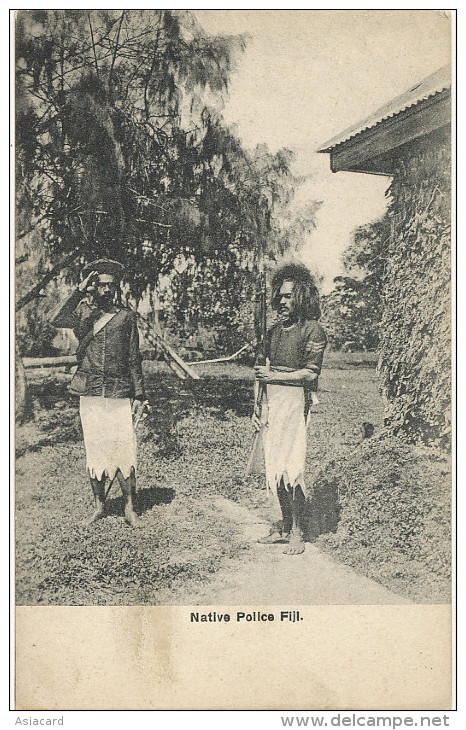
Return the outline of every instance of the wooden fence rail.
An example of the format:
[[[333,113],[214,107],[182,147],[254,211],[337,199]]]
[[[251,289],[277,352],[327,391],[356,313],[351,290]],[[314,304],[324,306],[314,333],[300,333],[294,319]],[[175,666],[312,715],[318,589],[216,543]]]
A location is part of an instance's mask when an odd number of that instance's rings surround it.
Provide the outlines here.
[[[72,366],[77,364],[77,360],[75,355],[67,355],[69,356],[45,357],[36,358],[30,357],[26,357],[22,358],[24,368],[28,369],[32,368],[53,367],[68,365]]]

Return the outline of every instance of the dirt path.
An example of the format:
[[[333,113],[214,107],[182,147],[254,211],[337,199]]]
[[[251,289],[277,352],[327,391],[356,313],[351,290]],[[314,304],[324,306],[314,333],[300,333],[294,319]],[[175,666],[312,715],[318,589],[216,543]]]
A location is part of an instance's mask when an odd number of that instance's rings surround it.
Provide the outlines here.
[[[244,540],[252,546],[247,558],[225,562],[207,586],[202,587],[193,594],[183,595],[183,602],[194,605],[263,605],[398,604],[410,603],[407,599],[392,592],[375,582],[359,574],[351,568],[336,562],[312,544],[307,543],[305,552],[298,556],[287,556],[283,554],[283,545],[261,545],[255,541],[268,531],[268,524],[246,508],[224,498],[217,498],[214,506],[235,524]]]

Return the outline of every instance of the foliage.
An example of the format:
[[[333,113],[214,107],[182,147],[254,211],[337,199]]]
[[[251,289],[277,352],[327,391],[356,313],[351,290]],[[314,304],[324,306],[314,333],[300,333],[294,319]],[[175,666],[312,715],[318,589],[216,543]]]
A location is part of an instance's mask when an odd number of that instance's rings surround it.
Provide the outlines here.
[[[294,258],[299,258],[299,254],[304,242],[312,233],[316,226],[316,216],[318,211],[322,204],[322,201],[316,200],[308,200],[305,204],[300,207],[292,205],[282,206],[274,232],[274,247],[271,253],[286,254],[287,259]],[[314,278],[319,279],[319,276],[313,271]],[[295,185],[299,184],[299,177],[294,182]]]
[[[362,275],[365,285],[376,293],[380,291],[381,285],[384,279],[389,248],[390,226],[386,215],[381,220],[358,227],[354,234],[354,240],[343,254],[343,262],[345,269],[355,275],[359,271]]]
[[[348,276],[339,276],[334,279],[334,290],[322,298],[322,307],[323,311],[322,322],[328,336],[330,346],[334,349],[348,351],[374,350],[378,343],[378,324],[381,314],[381,302],[380,292],[366,284],[365,280],[361,281]]]
[[[358,447],[354,452],[332,461],[320,474],[314,486],[316,498],[321,499],[321,495],[336,490],[339,504],[339,521],[336,533],[320,536],[318,546],[335,553],[342,560],[394,590],[418,600],[444,601],[449,590],[451,573],[451,489],[450,466],[445,457],[431,449],[424,449],[407,445],[393,438],[372,439]]]
[[[252,309],[247,293],[247,285],[251,289],[251,274],[238,268],[232,263],[215,259],[198,266],[193,263],[182,272],[173,276],[164,304],[169,314],[167,325],[182,343],[190,338],[204,339],[207,332],[211,333],[212,344],[209,349],[211,354],[232,353],[248,341],[253,342]],[[222,290],[220,295],[219,290],[220,282]]]
[[[19,235],[40,225],[44,248],[51,258],[76,249],[84,260],[99,255],[111,255],[130,265],[133,292],[137,297],[148,284],[156,284],[159,274],[170,270],[179,252],[201,250],[207,235],[205,220],[201,214],[206,182],[212,175],[211,165],[218,148],[203,145],[208,130],[216,123],[221,102],[236,56],[245,43],[243,37],[207,38],[189,13],[174,11],[72,11],[33,11],[19,13],[17,25],[17,173],[18,209],[27,211]]]
[[[329,337],[330,346],[335,349],[352,350],[376,350],[379,340],[379,329],[382,312],[382,293],[388,250],[390,230],[389,222],[386,216],[382,220],[361,226],[354,232],[353,241],[345,252],[342,261],[346,273],[334,279],[334,290],[322,298],[323,322]]]
[[[273,154],[262,144],[251,152],[244,151],[230,131],[217,129],[224,141],[229,140],[217,162],[216,173],[209,186],[208,207],[203,212],[208,215],[215,231],[215,238],[211,240],[209,254],[199,257],[194,255],[181,257],[171,276],[169,286],[164,298],[164,305],[185,337],[199,332],[199,328],[209,328],[216,333],[218,352],[235,349],[252,337],[251,308],[250,304],[257,281],[256,274],[259,259],[273,260],[285,251],[289,252],[302,244],[304,233],[315,228],[315,215],[320,203],[311,200],[303,209],[294,210],[291,205],[295,189],[300,182],[291,172],[292,153],[285,149]]]
[[[388,400],[388,416],[393,432],[403,434],[405,438],[448,445],[450,433],[451,366],[450,323],[450,150],[448,138],[438,137],[413,146],[400,161],[398,170],[390,187],[390,204],[388,213],[392,226],[388,263],[384,282],[383,315],[381,325],[380,366],[383,388]]]
[[[52,339],[56,332],[55,329],[52,335],[45,322],[45,312],[47,308],[43,297],[36,297],[29,305],[16,313],[15,330],[15,340],[18,346],[18,352],[27,356],[41,355],[45,356],[52,354]],[[16,243],[16,261],[19,262],[16,268],[15,284],[17,292],[24,292],[32,289],[38,278],[46,274],[47,262],[40,230],[33,230],[28,235],[24,236]],[[18,209],[17,215],[19,219],[24,215],[24,211]]]

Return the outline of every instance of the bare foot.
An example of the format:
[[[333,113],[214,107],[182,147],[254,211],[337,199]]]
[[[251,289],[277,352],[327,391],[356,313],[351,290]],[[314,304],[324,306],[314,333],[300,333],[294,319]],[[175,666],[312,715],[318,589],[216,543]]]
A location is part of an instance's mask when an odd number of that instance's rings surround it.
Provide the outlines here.
[[[266,544],[287,543],[289,540],[289,533],[282,533],[277,530],[274,530],[268,535],[262,538],[258,539],[258,543],[262,544]]]
[[[305,550],[305,545],[301,535],[292,532],[289,541],[289,545],[284,549],[283,553],[289,555],[295,555],[302,554]]]
[[[94,523],[96,522],[104,516],[104,505],[102,504],[98,504],[95,510],[91,516],[84,521],[84,525],[89,526]]]
[[[125,515],[125,520],[129,523],[131,527],[135,527],[139,526],[140,522],[138,516],[134,510],[127,508],[125,508],[124,517]]]

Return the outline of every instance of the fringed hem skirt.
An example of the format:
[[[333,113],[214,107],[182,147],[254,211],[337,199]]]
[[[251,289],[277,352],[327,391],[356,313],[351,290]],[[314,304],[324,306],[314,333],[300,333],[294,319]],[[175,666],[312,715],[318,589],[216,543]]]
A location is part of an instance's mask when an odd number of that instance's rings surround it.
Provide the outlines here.
[[[116,471],[120,470],[124,478],[129,478],[132,469],[136,470],[137,462],[136,438],[133,427],[130,398],[106,398],[98,396],[80,396],[80,416],[83,430],[87,464],[87,468],[91,477],[100,479],[105,475],[112,479],[116,476]]]
[[[291,491],[299,484],[303,492],[307,497],[306,486],[304,476],[307,439],[307,431],[304,413],[305,409],[304,389],[300,387],[277,385],[267,385],[267,423],[263,431],[264,451],[266,471],[267,488],[275,497],[279,485],[282,478],[286,489]]]

